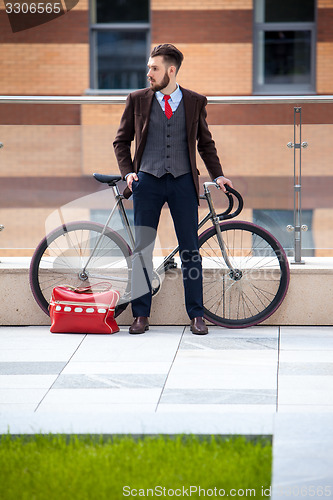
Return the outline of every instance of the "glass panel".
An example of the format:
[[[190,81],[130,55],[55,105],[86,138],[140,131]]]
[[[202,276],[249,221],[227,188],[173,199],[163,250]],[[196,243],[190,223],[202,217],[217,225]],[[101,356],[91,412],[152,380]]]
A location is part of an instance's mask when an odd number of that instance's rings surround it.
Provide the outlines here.
[[[255,209],[253,212],[253,222],[258,225],[265,228],[275,236],[282,245],[288,256],[293,257],[294,255],[294,232],[285,230],[289,224],[290,226],[294,216],[292,210],[259,210]],[[302,224],[306,225],[308,229],[307,231],[302,233],[302,256],[315,256],[314,245],[314,241],[312,229],[313,225],[313,210],[302,210]]]
[[[97,0],[97,23],[108,23],[131,22],[149,22],[149,4],[148,0],[111,0]]]
[[[57,207],[63,207],[81,197],[84,202],[71,204],[73,210],[70,220],[97,220],[104,222],[114,203],[111,189],[103,187],[92,178],[92,172],[118,174],[119,170],[112,145],[125,104],[96,104],[86,102],[80,105],[48,104],[0,104],[0,141],[5,146],[0,149],[1,167],[0,198],[0,223],[6,227],[0,233],[0,265],[4,264],[7,257],[29,257],[45,234],[63,222],[64,208],[56,212]],[[269,229],[283,244],[289,255],[293,246],[294,232],[288,232],[287,226],[293,226],[294,189],[293,168],[294,150],[287,147],[287,143],[293,140],[294,106],[302,105],[302,141],[307,141],[310,146],[302,151],[302,224],[308,226],[308,231],[302,233],[302,255],[308,260],[312,257],[333,257],[333,176],[332,169],[333,147],[333,104],[328,102],[320,104],[297,102],[290,104],[208,104],[208,122],[227,176],[232,179],[235,187],[243,195],[245,204],[239,219],[253,221]],[[159,238],[165,255],[176,244],[175,232],[169,210],[166,206],[162,211],[159,229]],[[214,202],[219,213],[224,212],[228,200],[220,190],[212,189]],[[203,182],[210,180],[200,155],[198,155],[201,191]],[[207,204],[201,199],[199,210],[201,218],[207,213]],[[84,197],[94,192],[93,204],[86,203]],[[132,200],[126,200],[126,208],[131,214]],[[121,193],[126,185],[123,181],[119,187]],[[59,214],[55,220],[51,214]],[[121,226],[117,219],[116,229]],[[46,219],[50,224],[45,228]]]
[[[147,85],[146,72],[146,32],[142,31],[119,32],[115,31],[105,32],[97,32],[97,49],[98,55],[97,59],[98,89],[132,89],[143,88]]]
[[[127,244],[131,246],[131,242],[129,236],[125,230],[124,232],[124,222],[121,214],[119,210],[113,214],[110,225],[111,225],[113,230],[121,233],[123,238],[127,243]],[[90,220],[105,225],[110,214],[110,209],[107,210],[103,209],[92,209],[90,212]],[[134,233],[134,212],[132,208],[126,208],[127,217]]]
[[[315,18],[315,0],[265,0],[265,15],[264,22],[313,22]]]
[[[268,31],[264,32],[264,36],[259,36],[259,40],[264,44],[264,84],[302,84],[311,82],[311,31],[305,30],[303,31]]]

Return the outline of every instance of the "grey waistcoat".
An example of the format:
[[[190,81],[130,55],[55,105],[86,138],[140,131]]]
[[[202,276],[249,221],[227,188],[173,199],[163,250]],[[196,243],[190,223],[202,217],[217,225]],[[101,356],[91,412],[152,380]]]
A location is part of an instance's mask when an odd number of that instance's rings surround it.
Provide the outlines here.
[[[175,177],[185,174],[191,171],[187,141],[184,104],[182,99],[175,112],[168,121],[157,99],[154,96],[150,117],[147,140],[140,164],[140,170],[158,177],[162,177],[165,173],[170,173]]]

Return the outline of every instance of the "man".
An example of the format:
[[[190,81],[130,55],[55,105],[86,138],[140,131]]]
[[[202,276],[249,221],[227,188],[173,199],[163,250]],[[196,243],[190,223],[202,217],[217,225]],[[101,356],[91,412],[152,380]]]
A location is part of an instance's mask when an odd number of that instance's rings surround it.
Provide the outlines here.
[[[222,190],[226,190],[225,185],[233,186],[231,181],[223,176],[222,168],[206,120],[206,109],[207,101],[205,97],[179,86],[176,81],[176,76],[183,60],[183,54],[172,44],[162,44],[152,50],[148,63],[148,78],[151,88],[135,91],[128,96],[126,105],[114,143],[114,148],[121,174],[128,184],[126,189],[133,193],[134,222],[136,231],[136,247],[133,254],[132,290],[136,290],[132,297],[132,309],[134,321],[128,331],[133,334],[140,334],[149,329],[149,319],[151,304],[151,294],[149,289],[139,296],[138,288],[142,287],[144,275],[149,288],[149,277],[152,269],[152,251],[155,238],[147,235],[143,228],[149,228],[156,232],[162,207],[167,201],[172,216],[179,245],[183,276],[186,309],[190,319],[192,333],[201,335],[209,333],[203,317],[202,266],[198,246],[198,233],[199,174],[196,164],[196,145],[212,180],[215,179]],[[135,152],[133,160],[131,153],[131,143],[135,138]],[[139,269],[141,265],[141,279]]]

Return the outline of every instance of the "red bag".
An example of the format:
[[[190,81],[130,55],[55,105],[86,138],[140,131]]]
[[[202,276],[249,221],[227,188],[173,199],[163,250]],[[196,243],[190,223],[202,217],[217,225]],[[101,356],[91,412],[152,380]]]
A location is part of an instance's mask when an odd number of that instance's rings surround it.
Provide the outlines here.
[[[83,288],[75,288],[67,285],[54,287],[49,308],[50,315],[52,322],[50,330],[53,333],[78,333],[111,334],[119,331],[119,328],[114,317],[115,308],[119,299],[119,292],[109,289],[98,292],[95,284],[95,292],[91,286]]]

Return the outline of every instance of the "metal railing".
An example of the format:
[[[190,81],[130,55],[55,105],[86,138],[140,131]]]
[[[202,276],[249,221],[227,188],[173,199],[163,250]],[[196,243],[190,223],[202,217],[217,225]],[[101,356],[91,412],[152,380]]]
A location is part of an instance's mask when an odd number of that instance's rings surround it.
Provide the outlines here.
[[[285,104],[294,105],[294,139],[285,145],[294,149],[294,226],[290,225],[286,228],[294,233],[294,263],[298,264],[303,263],[302,258],[302,242],[301,233],[307,228],[302,223],[302,184],[301,151],[308,145],[307,140],[302,142],[302,104],[333,104],[333,95],[294,95],[291,96],[207,96],[208,104],[216,104],[239,105],[254,104],[258,105],[265,104]],[[80,96],[0,96],[0,104],[91,104],[115,104],[124,105],[127,97],[124,95],[114,96],[102,95],[94,96],[90,95]],[[0,136],[0,148],[5,147]]]
[[[333,95],[297,95],[293,96],[207,96],[208,104],[293,104],[297,105],[305,103],[309,104],[333,103]],[[42,104],[124,104],[126,101],[126,96],[27,96],[8,96],[0,95],[0,103],[19,103]]]

